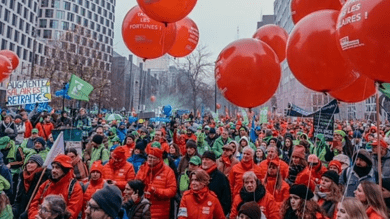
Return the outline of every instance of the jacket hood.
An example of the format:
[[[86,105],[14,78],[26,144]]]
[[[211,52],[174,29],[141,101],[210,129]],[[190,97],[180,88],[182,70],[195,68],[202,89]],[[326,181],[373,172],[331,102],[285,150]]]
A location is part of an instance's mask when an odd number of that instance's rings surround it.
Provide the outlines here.
[[[3,149],[5,149],[10,141],[11,140],[10,137],[6,136],[5,136],[1,138],[0,139],[0,150]]]
[[[249,146],[249,141],[247,137],[245,136],[241,137],[241,138],[239,142],[242,142],[240,141],[245,140],[246,141],[248,146]]]
[[[90,172],[93,173],[91,172],[96,171],[99,172],[102,176],[103,172],[103,168],[104,168],[101,162],[101,160],[97,160],[99,161],[95,161],[92,166]]]
[[[352,160],[354,161],[356,160],[356,156],[362,156],[362,160],[363,158],[367,163],[368,161],[368,165],[372,166],[373,165],[373,161],[372,158],[367,150],[363,149],[359,149],[361,150],[356,151],[353,156]]]

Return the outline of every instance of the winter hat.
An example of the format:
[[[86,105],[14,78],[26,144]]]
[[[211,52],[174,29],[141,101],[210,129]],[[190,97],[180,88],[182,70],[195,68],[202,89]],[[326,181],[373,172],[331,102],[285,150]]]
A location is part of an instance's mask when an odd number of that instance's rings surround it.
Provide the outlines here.
[[[353,156],[353,160],[356,161],[356,156],[361,159],[365,161],[368,165],[369,166],[371,167],[373,163],[372,158],[367,150],[363,149],[361,149],[356,152],[355,153]]]
[[[238,215],[243,214],[250,218],[251,219],[257,219],[261,218],[261,211],[259,205],[254,201],[250,201],[252,202],[247,202],[243,204],[240,208]]]
[[[44,139],[40,137],[38,137],[34,142],[34,144],[38,142],[42,144],[43,147],[45,147],[46,143]]]
[[[103,174],[103,168],[104,168],[101,162],[101,160],[97,160],[99,161],[95,161],[92,166],[90,172],[91,173],[94,171],[96,171],[100,173],[101,174]]]
[[[206,130],[210,130],[210,128],[207,124],[204,129]]]
[[[339,177],[338,173],[334,172],[336,171],[328,170],[330,171],[327,171],[321,176],[326,177],[330,179],[338,185],[339,183]]]
[[[189,139],[186,143],[186,148],[192,148],[197,149],[197,146],[195,141],[191,139]]]
[[[201,163],[201,158],[200,157],[195,155],[196,156],[192,156],[190,159],[189,163],[193,164],[197,166],[199,166]]]
[[[350,159],[347,155],[341,154],[337,155],[332,159],[338,161],[341,163],[341,166],[343,170],[349,167],[350,165]]]
[[[102,144],[103,140],[103,136],[97,134],[95,135],[94,136],[92,140],[94,142],[99,145]]]
[[[128,133],[127,138],[132,138],[134,142],[135,139],[135,136],[133,134],[129,134]],[[126,142],[125,141],[125,143],[126,143]]]
[[[244,126],[240,126],[242,127],[238,130],[240,131],[244,131],[248,132],[248,129]]]
[[[262,150],[262,151],[265,156],[266,152],[266,148],[264,146],[260,146],[256,148]]]
[[[222,149],[230,150],[233,151],[234,150],[232,146],[229,144],[227,144],[223,146]]]
[[[41,156],[37,154],[35,154],[31,156],[28,161],[31,161],[29,160],[33,161],[38,164],[39,167],[43,167],[42,166],[44,162]]]
[[[336,130],[335,129],[334,134],[338,134],[342,136],[343,138],[347,135],[346,134],[343,130]]]
[[[333,160],[329,162],[331,163],[328,164],[328,169],[330,166],[334,166],[338,169],[338,173],[341,173],[342,169],[342,165],[341,162],[340,162],[337,160]]]
[[[318,163],[319,161],[318,157],[314,154],[310,154],[308,157],[308,163]]]
[[[5,149],[10,141],[10,137],[6,136],[5,136],[1,138],[0,139],[0,149]]]
[[[33,128],[35,129],[32,129],[31,133],[34,134],[38,134],[39,132],[37,128]]]
[[[144,140],[141,140],[137,141],[135,148],[136,149],[140,149],[138,150],[144,151],[146,147],[146,142]]]
[[[305,159],[305,152],[306,150],[304,146],[300,145],[296,145],[295,147],[294,145],[294,149],[292,155],[293,156],[294,156],[298,157],[302,159]]]
[[[210,128],[209,134],[216,134],[216,132],[215,128]]]
[[[110,216],[110,217],[115,218],[117,217],[121,207],[122,201],[122,197],[121,192],[117,186],[111,185],[106,185],[101,189],[96,192],[92,195],[92,199],[96,202],[103,211]]]
[[[377,140],[373,141],[374,142],[370,145],[374,146],[378,146],[379,145],[383,148],[387,149],[388,147],[387,143],[383,140],[381,139],[379,143],[378,142]]]
[[[290,194],[293,194],[298,196],[302,199],[310,200],[314,196],[313,192],[304,185],[299,184],[295,184],[291,186],[289,192],[290,190]]]
[[[113,157],[119,157],[123,158],[127,157],[125,155],[125,151],[123,147],[118,147],[113,151],[112,156]]]
[[[216,156],[214,152],[212,151],[205,151],[202,156],[202,159],[207,158],[213,160],[215,163],[216,159]]]
[[[71,169],[73,169],[72,163],[72,159],[66,155],[62,154],[60,154],[56,157],[55,157],[54,161],[51,163],[57,163],[64,168]]]
[[[151,146],[147,152],[148,152],[148,154],[155,156],[160,159],[162,159],[163,153],[164,152],[161,148],[161,144],[157,142],[153,142],[151,145]]]
[[[116,136],[110,141],[113,142],[121,142],[119,137],[117,136]]]

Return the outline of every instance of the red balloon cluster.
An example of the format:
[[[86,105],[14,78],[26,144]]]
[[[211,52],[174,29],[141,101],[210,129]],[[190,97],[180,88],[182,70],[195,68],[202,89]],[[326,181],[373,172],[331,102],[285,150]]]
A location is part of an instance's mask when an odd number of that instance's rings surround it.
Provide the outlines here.
[[[329,9],[336,10],[340,10],[342,6],[340,0],[292,0],[291,3],[291,9],[292,19],[295,25],[296,24],[301,20],[301,19],[310,14],[317,11]]]
[[[286,46],[289,35],[288,35],[287,31],[280,27],[279,26],[270,24],[271,25],[266,25],[259,28],[254,35],[253,38],[260,40],[264,42],[270,46],[278,56],[280,62],[281,62],[285,59],[286,55]]]
[[[2,82],[6,79],[11,75],[13,70],[14,70],[18,67],[19,63],[19,59],[17,55],[13,52],[8,50],[1,50],[0,53],[0,82]]]
[[[129,10],[122,24],[122,36],[126,46],[135,55],[144,59],[152,59],[160,57],[167,53],[175,57],[183,57],[191,53],[197,46],[199,39],[199,31],[196,23],[186,16],[192,11],[198,0],[137,0],[139,6],[136,6]]]

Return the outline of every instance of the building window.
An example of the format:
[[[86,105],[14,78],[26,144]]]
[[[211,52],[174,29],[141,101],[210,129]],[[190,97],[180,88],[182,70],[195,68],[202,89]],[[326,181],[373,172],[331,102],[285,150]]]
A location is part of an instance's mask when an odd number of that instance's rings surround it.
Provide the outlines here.
[[[5,9],[4,20],[4,21],[9,22],[10,16],[10,11],[7,9]]]
[[[14,43],[10,43],[9,46],[10,44],[9,49],[10,50],[14,51],[15,45]]]
[[[2,39],[1,50],[3,50],[7,49],[8,42],[6,41],[8,40]]]
[[[83,8],[81,8],[81,15],[84,16],[85,16],[86,12],[87,11]]]
[[[32,42],[31,38],[28,38],[27,41],[27,47],[30,48],[31,48],[31,42]]]
[[[3,35],[4,34],[5,24],[2,22],[0,22],[0,35]]]
[[[22,32],[23,31],[24,21],[25,20],[20,19],[19,22],[19,28]]]
[[[74,21],[74,14],[69,12],[68,11],[67,20],[70,21]]]
[[[28,34],[33,34],[29,32],[30,30],[30,24],[28,23],[26,23],[25,28],[25,32]]]
[[[78,13],[79,10],[79,6],[74,4],[73,5],[73,12]]]
[[[15,30],[14,37],[14,41],[17,42],[19,41],[19,31]]]
[[[70,10],[71,7],[71,3],[70,2],[66,2],[65,0],[64,5],[64,9],[66,10]]]
[[[69,30],[69,22],[62,22],[62,29],[65,30]]]
[[[7,32],[7,38],[11,39],[12,35],[12,27],[9,27],[8,25]]]
[[[27,58],[28,54],[28,52],[25,48],[24,50],[23,55],[23,60],[26,60],[27,62],[28,56]]]
[[[47,26],[47,20],[45,19],[40,19],[39,26],[41,28],[46,28]]]
[[[20,42],[24,47],[25,45],[25,40],[26,36],[23,34],[21,34],[21,42]]]
[[[34,16],[33,12],[30,12],[30,16],[29,20],[32,24],[33,22]]]
[[[94,13],[96,9],[96,5],[92,3],[91,5],[91,9]]]
[[[18,3],[17,8],[17,12],[20,16],[22,12],[22,4],[20,3]]]
[[[82,20],[81,16],[76,16],[76,23],[80,25],[81,25],[82,21]]]
[[[53,0],[53,4],[54,8],[58,9],[61,8],[60,4],[60,0]]]
[[[44,30],[43,34],[43,38],[47,39],[51,39],[51,37],[52,31],[50,30]]]
[[[57,29],[58,27],[58,20],[50,20],[50,28]]]
[[[86,19],[84,19],[84,21],[83,25],[86,27],[88,27],[88,20]]]
[[[46,9],[45,12],[45,17],[48,18],[53,18],[53,13],[55,12],[51,9]]]
[[[17,23],[17,18],[16,14],[13,14],[12,19],[12,25],[16,27]]]
[[[10,7],[12,9],[14,9],[15,5],[15,1],[14,0],[10,0],[9,8]]]
[[[26,8],[24,8],[24,14],[23,15],[24,19],[27,19],[28,17],[28,9]]]
[[[65,12],[63,11],[57,11],[56,14],[56,18],[59,19],[64,19],[65,17]]]
[[[41,7],[48,7],[49,5],[49,0],[41,0]]]
[[[21,51],[22,51],[20,46],[17,46],[17,48],[16,52],[19,58],[20,56],[21,58]]]
[[[85,2],[85,7],[88,8],[89,8],[90,3],[89,2],[88,0],[86,1]]]

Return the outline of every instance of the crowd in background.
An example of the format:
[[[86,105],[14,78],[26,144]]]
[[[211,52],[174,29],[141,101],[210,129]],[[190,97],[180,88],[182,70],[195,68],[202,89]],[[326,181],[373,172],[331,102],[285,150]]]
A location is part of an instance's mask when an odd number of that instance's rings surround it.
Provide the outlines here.
[[[274,117],[263,123],[255,116],[244,116],[214,118],[210,115],[173,115],[167,123],[153,123],[144,118],[131,123],[127,120],[106,121],[104,115],[90,115],[82,107],[76,116],[70,118],[66,112],[57,113],[2,110],[0,117],[0,218],[27,218],[31,219],[78,218],[96,219],[151,218],[165,219],[172,218],[248,218],[252,219],[335,218],[389,218],[390,200],[390,154],[388,146],[390,142],[390,124],[382,124],[378,127],[370,121],[335,121],[333,141],[326,141],[324,134],[315,134],[313,120],[306,118]],[[60,154],[50,163],[51,169],[43,165],[54,142],[52,130],[69,128],[82,130],[81,150],[71,147],[65,148],[65,154]],[[377,169],[379,156],[381,160],[381,170]]]

